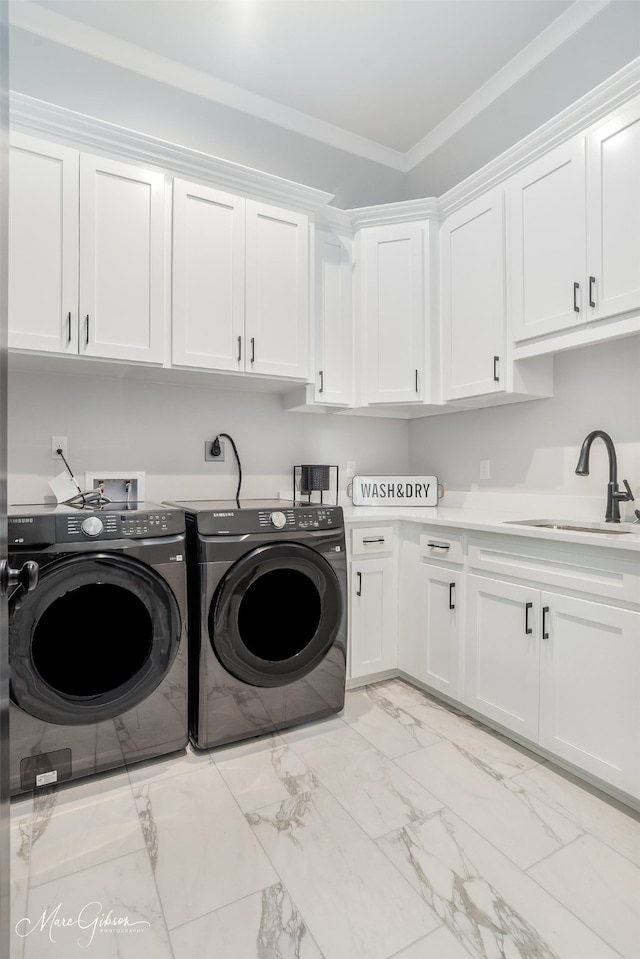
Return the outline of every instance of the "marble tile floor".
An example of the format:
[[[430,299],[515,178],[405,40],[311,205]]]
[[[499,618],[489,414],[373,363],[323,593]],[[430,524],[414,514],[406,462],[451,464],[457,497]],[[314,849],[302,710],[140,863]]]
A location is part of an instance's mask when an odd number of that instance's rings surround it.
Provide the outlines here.
[[[207,753],[186,752],[12,802],[12,959],[290,959],[640,959],[640,816],[497,735],[396,679],[349,692],[344,712],[330,719]]]

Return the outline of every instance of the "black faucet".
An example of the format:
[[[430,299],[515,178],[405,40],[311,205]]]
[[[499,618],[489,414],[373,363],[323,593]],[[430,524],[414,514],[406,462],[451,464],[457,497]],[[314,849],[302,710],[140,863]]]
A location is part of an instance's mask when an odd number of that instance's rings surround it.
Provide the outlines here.
[[[579,475],[589,475],[589,460],[590,450],[593,440],[598,437],[602,439],[606,446],[609,458],[609,480],[607,488],[607,501],[605,522],[620,522],[619,502],[633,501],[634,497],[626,479],[622,480],[626,490],[620,491],[618,487],[617,476],[617,460],[613,441],[607,433],[601,430],[594,430],[588,434],[583,442],[575,472]]]

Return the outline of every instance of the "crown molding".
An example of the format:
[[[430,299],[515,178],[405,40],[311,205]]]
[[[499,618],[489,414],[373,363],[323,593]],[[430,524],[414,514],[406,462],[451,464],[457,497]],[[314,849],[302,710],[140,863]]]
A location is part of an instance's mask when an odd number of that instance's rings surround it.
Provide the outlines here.
[[[26,0],[10,3],[10,25],[108,63],[216,103],[221,104],[338,149],[402,172],[407,172],[406,157],[404,153],[282,104],[195,69],[62,15]]]
[[[348,211],[354,231],[365,227],[387,225],[419,220],[432,219],[437,218],[439,205],[437,198],[421,198],[412,200],[406,200],[385,204],[352,209]]]
[[[583,132],[640,93],[640,56],[539,128],[444,194],[439,199],[439,215],[444,217],[500,183],[558,145]]]
[[[17,93],[11,92],[9,109],[11,128],[38,136],[45,136],[77,148],[82,148],[148,165],[158,167],[171,174],[198,180],[243,196],[313,215],[333,199],[332,194],[169,142]]]
[[[448,141],[513,86],[534,69],[549,55],[610,4],[613,0],[585,0],[579,3],[574,3],[499,71],[405,154],[406,170],[410,171]]]

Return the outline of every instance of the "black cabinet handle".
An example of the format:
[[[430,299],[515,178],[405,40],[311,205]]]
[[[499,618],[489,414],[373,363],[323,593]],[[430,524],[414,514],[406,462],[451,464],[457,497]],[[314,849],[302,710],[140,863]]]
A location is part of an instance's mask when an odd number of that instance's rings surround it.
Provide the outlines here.
[[[242,336],[239,335],[237,338],[238,345],[237,362],[240,363],[242,358]]]
[[[384,536],[379,537],[363,537],[362,544],[384,544],[385,540]]]
[[[595,276],[589,276],[589,307],[595,307],[596,305],[593,294],[593,291],[596,280]]]
[[[529,602],[525,604],[525,634],[529,635],[532,634],[532,628],[530,624],[529,615],[530,612],[533,607],[533,602]]]
[[[251,359],[250,361],[252,365],[255,361],[255,338],[253,337],[252,336],[250,340],[251,344]]]
[[[89,344],[89,314],[87,314],[86,317],[86,332],[85,345],[88,346]]]
[[[429,548],[443,550],[450,550],[450,543],[439,543],[431,541],[427,544]]]
[[[419,372],[417,368],[415,371],[415,389],[416,393],[419,393]]]
[[[449,610],[455,610],[455,603],[453,600],[453,592],[455,588],[455,582],[451,582],[449,585]]]
[[[361,572],[357,571],[358,581],[358,587],[356,591],[356,596],[360,597],[362,594],[362,576]]]
[[[494,382],[499,382],[500,379],[498,371],[499,357],[500,356],[494,355],[493,360],[493,378]]]
[[[549,607],[547,606],[542,608],[542,640],[549,640],[549,633],[547,627],[546,618],[549,612]]]
[[[67,318],[67,343],[70,344],[71,342],[71,313],[69,310]]]
[[[577,300],[577,296],[580,286],[579,282],[574,282],[573,287],[573,308],[574,312],[579,313],[580,309]]]
[[[320,370],[319,373],[320,383],[319,392],[321,395],[324,391],[324,374],[323,370]]]

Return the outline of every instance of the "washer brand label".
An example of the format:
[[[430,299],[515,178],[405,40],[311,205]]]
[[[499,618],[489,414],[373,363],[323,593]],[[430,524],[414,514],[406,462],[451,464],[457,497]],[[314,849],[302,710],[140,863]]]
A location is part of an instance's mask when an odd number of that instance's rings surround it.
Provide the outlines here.
[[[234,512],[213,512],[211,515],[214,517],[232,517],[234,516]]]
[[[10,517],[9,520],[9,525],[20,524],[33,524],[35,518],[31,517]]]
[[[169,559],[171,561],[179,562],[183,561],[183,554],[177,554],[174,556],[170,556]]]

